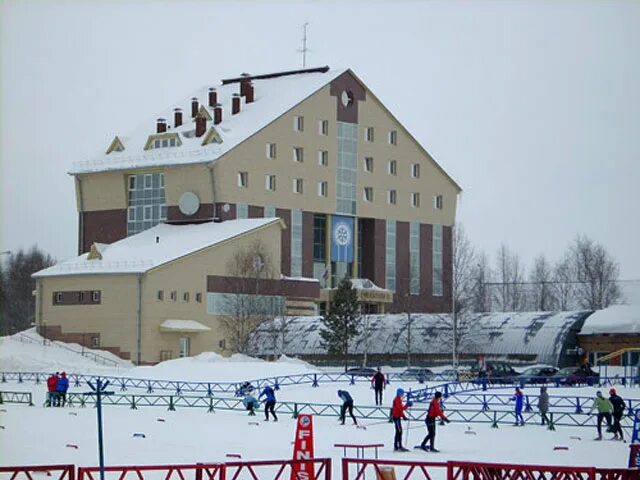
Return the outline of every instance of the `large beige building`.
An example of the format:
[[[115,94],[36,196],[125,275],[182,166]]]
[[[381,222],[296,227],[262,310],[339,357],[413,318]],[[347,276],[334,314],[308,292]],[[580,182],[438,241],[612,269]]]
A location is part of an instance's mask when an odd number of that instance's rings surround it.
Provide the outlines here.
[[[128,136],[116,136],[100,157],[73,165],[79,218],[79,254],[97,252],[102,244],[113,244],[162,224],[169,224],[178,228],[211,222],[212,228],[234,219],[281,218],[283,229],[275,241],[278,275],[317,285],[316,308],[304,302],[299,306],[311,313],[324,308],[332,287],[344,274],[360,279],[361,297],[372,311],[399,311],[440,312],[450,310],[452,230],[460,188],[351,70],[330,70],[326,68],[254,76],[246,75],[203,88]],[[109,329],[106,301],[99,306],[56,306],[53,292],[94,290],[84,286],[93,276],[78,274],[38,277],[39,321],[48,325],[49,332],[79,335],[97,331],[97,318],[104,318],[101,328]],[[158,337],[158,325],[145,325],[147,303],[155,305],[155,319],[195,319],[193,303],[179,316],[164,304],[157,304],[142,295],[142,332],[152,331],[157,347],[137,349],[113,339],[114,345],[106,345],[107,331],[101,330],[100,345],[119,347],[130,354],[142,350],[143,361],[159,361],[161,351],[175,350]],[[203,277],[230,275],[221,265],[210,265],[193,278],[204,295],[215,295],[221,286],[212,281],[202,284]],[[208,350],[225,344],[216,326],[198,317],[213,332],[205,335]],[[83,314],[93,312],[84,330],[67,319],[74,308]],[[108,281],[119,288],[134,277],[118,280],[115,275]],[[181,257],[173,260],[171,271],[187,259]],[[144,274],[155,279],[153,269]],[[143,292],[154,297],[153,289]],[[294,293],[282,297],[298,298]]]

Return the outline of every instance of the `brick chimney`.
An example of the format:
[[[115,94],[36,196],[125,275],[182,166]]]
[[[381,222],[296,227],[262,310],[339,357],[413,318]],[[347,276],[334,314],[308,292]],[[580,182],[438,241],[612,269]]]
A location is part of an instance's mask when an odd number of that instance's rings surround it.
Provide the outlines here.
[[[196,137],[200,137],[205,134],[206,128],[206,117],[205,117],[201,115],[197,115],[195,119],[196,129],[195,128],[195,133]]]
[[[191,114],[192,118],[195,118],[197,115],[199,107],[198,101],[197,97],[192,97],[191,102]]]
[[[245,87],[245,100],[247,104],[253,102],[254,100],[254,89],[253,84],[249,81]]]
[[[216,103],[213,111],[214,115],[214,125],[217,125],[221,123],[222,119],[222,105],[218,103]]]
[[[234,93],[232,99],[232,114],[234,115],[240,112],[241,101],[241,97],[240,94]]]
[[[217,103],[217,92],[215,88],[209,88],[208,96],[209,102],[209,107],[214,107]]]
[[[240,95],[242,96],[246,96],[246,91],[247,87],[250,83],[250,80],[247,78],[251,76],[247,73],[243,73],[242,72],[241,77],[245,77],[240,81]]]
[[[182,116],[182,112],[180,108],[175,108],[174,111],[174,128],[181,126],[183,121]]]
[[[162,133],[166,132],[167,128],[166,121],[164,118],[158,118],[157,121],[157,133]]]

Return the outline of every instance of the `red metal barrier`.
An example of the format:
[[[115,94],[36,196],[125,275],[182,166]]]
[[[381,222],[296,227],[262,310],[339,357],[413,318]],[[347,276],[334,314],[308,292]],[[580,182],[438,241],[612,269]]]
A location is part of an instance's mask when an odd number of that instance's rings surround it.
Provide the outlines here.
[[[534,478],[538,480],[550,479],[557,480],[596,480],[596,469],[592,467],[562,466],[530,465],[466,462],[449,461],[448,464],[447,480],[493,480],[497,479],[506,480],[520,480],[523,478]]]
[[[118,480],[124,480],[132,472],[137,480],[158,480],[158,473],[164,475],[164,480],[185,480],[225,480],[224,471],[224,464],[207,464],[199,463],[197,464],[155,465],[137,466],[139,465],[119,466],[106,466],[104,469],[105,473],[115,472],[119,474]],[[78,467],[78,480],[96,480],[93,474],[100,471],[100,467]],[[149,474],[145,479],[145,474]]]
[[[375,472],[376,479],[385,478],[380,467],[400,467],[402,477],[396,477],[397,480],[406,480],[418,478],[426,480],[434,480],[433,474],[436,473],[436,478],[443,478],[447,468],[447,463],[443,462],[422,462],[372,459],[364,459],[342,458],[342,480],[363,480],[366,474],[367,470]],[[355,476],[351,477],[349,471],[350,464],[355,466]]]
[[[20,473],[25,476],[27,480],[33,480],[32,473],[45,473],[49,476],[51,476],[55,473],[59,475],[57,477],[53,477],[49,480],[75,480],[75,465],[42,465],[40,466],[18,466],[0,467],[0,473],[11,473],[10,480],[20,479]]]
[[[226,480],[242,480],[241,474],[248,474],[252,480],[289,480],[293,471],[293,465],[300,464],[312,465],[313,475],[309,480],[331,480],[331,459],[327,458],[315,458],[306,460],[278,460],[258,461],[236,462],[225,462],[226,476]],[[306,480],[299,474],[298,480]],[[259,476],[256,471],[259,470]]]
[[[640,480],[640,470],[628,468],[629,469],[601,469],[597,468],[596,471],[596,480]]]

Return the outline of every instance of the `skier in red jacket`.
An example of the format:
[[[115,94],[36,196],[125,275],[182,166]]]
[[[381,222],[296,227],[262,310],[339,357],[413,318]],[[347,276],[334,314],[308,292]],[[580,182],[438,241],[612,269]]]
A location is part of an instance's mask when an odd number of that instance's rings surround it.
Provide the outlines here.
[[[442,394],[440,391],[436,391],[434,397],[430,403],[426,419],[425,420],[428,433],[422,442],[420,446],[424,451],[439,452],[434,446],[436,434],[436,420],[439,416],[445,422],[449,423],[448,419],[443,413],[440,405]],[[426,445],[429,440],[430,446]]]
[[[53,407],[55,404],[57,394],[56,392],[57,388],[58,376],[58,372],[54,373],[47,380],[47,386],[48,392],[46,406],[49,407]]]
[[[394,451],[401,451],[405,452],[409,450],[402,446],[402,420],[407,418],[404,413],[408,408],[412,406],[412,402],[408,401],[405,405],[402,401],[402,397],[405,393],[402,388],[397,388],[396,396],[393,401],[391,414],[395,428],[394,447]]]

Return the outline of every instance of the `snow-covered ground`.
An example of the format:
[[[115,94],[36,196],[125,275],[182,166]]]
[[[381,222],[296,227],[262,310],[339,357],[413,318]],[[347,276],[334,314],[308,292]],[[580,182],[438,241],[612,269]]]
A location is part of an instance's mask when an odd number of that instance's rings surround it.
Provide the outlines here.
[[[106,406],[104,410],[105,460],[107,464],[158,464],[224,461],[229,453],[241,454],[242,459],[270,459],[291,458],[295,423],[291,417],[280,414],[280,422],[264,422],[261,415],[249,418],[245,412],[217,410],[208,414],[205,409],[179,409],[169,412],[165,408],[145,407],[134,410],[121,406]],[[333,417],[315,417],[315,456],[333,458],[336,470],[343,450],[334,447],[334,443],[384,443],[380,458],[440,461],[453,460],[609,467],[625,467],[628,459],[628,444],[610,441],[594,442],[595,426],[586,428],[559,427],[554,433],[536,424],[518,428],[508,426],[492,429],[489,424],[472,424],[454,423],[438,428],[437,446],[442,453],[427,453],[415,450],[401,454],[392,452],[393,428],[389,423],[361,420],[367,429],[357,429],[350,425],[340,426]],[[3,391],[32,391],[35,407],[5,404],[0,409],[0,465],[62,464],[69,463],[84,466],[97,466],[96,413],[94,408],[43,408],[45,385],[6,383],[0,385]],[[99,373],[106,375],[203,381],[240,381],[253,378],[318,371],[315,367],[293,359],[269,362],[238,356],[228,360],[211,353],[192,358],[168,361],[153,367],[105,367],[64,349],[22,342],[6,337],[0,340],[0,363],[3,371],[11,370],[52,372],[65,370],[70,373]],[[347,388],[359,405],[373,405],[373,395],[367,384],[345,384],[322,384],[318,389],[305,385],[283,387],[277,394],[279,400],[338,404],[336,389]],[[426,433],[424,423],[411,420],[404,425],[409,429],[408,446],[418,444]],[[640,398],[640,389],[617,388],[624,398]],[[566,390],[567,395],[592,396],[596,388]],[[384,405],[389,405],[397,384],[385,393]],[[569,450],[554,450],[554,446],[567,446]],[[406,389],[419,385],[407,383],[402,385]],[[83,388],[73,388],[69,391],[87,391]],[[145,438],[134,435],[144,432]],[[554,395],[563,391],[553,390]]]

